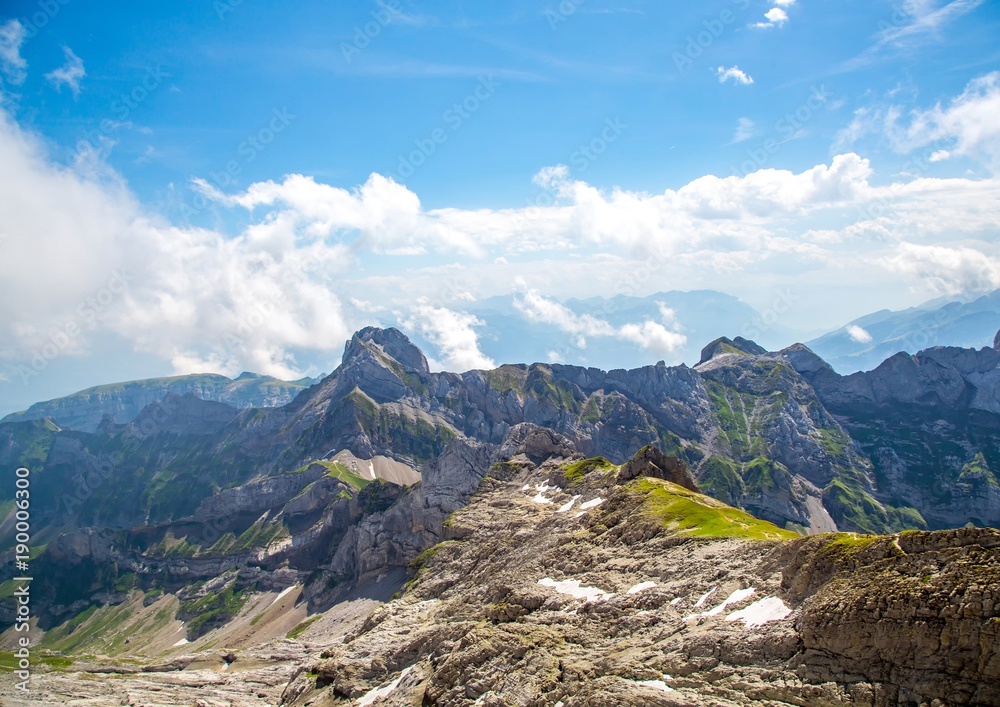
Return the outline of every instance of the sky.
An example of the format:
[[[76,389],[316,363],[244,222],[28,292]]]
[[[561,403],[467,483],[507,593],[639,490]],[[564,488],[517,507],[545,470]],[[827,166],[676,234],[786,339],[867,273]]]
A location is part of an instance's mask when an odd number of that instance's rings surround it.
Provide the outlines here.
[[[795,301],[780,312],[784,329],[814,335],[876,310],[905,308],[935,297],[963,297],[1000,287],[997,228],[1000,204],[1000,3],[983,0],[798,0],[481,2],[393,0],[278,4],[249,0],[148,3],[7,0],[0,8],[0,413],[106,381],[207,371],[233,375],[249,370],[291,379],[333,369],[350,334],[363,325],[393,323],[432,342],[435,366],[459,371],[492,363],[479,348],[482,321],[466,311],[487,297],[511,294],[525,319],[563,331],[592,330],[648,345],[668,361],[681,336],[669,315],[619,326],[576,318],[559,303],[568,298],[714,288],[763,311],[782,297]]]

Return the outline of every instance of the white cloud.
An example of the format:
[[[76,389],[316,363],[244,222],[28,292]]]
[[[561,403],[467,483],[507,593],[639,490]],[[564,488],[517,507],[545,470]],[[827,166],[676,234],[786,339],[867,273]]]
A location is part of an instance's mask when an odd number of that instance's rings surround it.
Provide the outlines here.
[[[907,113],[902,107],[892,104],[858,109],[850,124],[837,135],[836,149],[847,149],[871,134],[885,139],[895,151],[906,154],[922,148],[937,147],[928,157],[929,162],[940,162],[960,155],[986,164],[995,172],[1000,172],[1000,122],[995,117],[1000,114],[1000,70],[975,78],[969,82],[961,94],[945,104],[939,103],[928,109],[915,108]]]
[[[560,331],[576,336],[576,347],[586,348],[586,337],[619,337],[659,354],[666,355],[672,353],[686,343],[686,336],[669,330],[663,324],[649,320],[639,323],[629,323],[617,328],[607,321],[587,314],[577,314],[561,303],[543,296],[536,289],[529,289],[515,297],[514,306],[530,320],[553,325]],[[671,324],[675,317],[673,310],[660,303],[661,316],[665,324]]]
[[[415,192],[378,173],[354,188],[333,187],[301,174],[254,184],[232,195],[200,185],[222,207],[245,209],[246,226],[233,233],[174,225],[144,209],[117,175],[101,163],[84,160],[67,168],[53,163],[42,140],[23,130],[0,108],[0,208],[5,236],[0,249],[0,360],[24,363],[70,321],[83,330],[66,345],[69,352],[86,351],[103,335],[172,363],[175,370],[253,371],[298,378],[309,355],[334,359],[352,330],[387,308],[413,310],[408,319],[442,350],[441,360],[451,368],[489,367],[492,363],[479,349],[476,317],[418,300],[427,295],[458,309],[470,298],[510,292],[511,263],[532,283],[547,282],[543,293],[521,286],[516,297],[524,313],[586,343],[587,337],[615,336],[664,353],[680,339],[680,328],[665,312],[659,321],[618,324],[572,312],[553,297],[653,293],[665,282],[678,289],[697,289],[709,281],[745,298],[760,292],[760,282],[795,282],[801,297],[823,309],[834,286],[867,305],[873,290],[884,293],[971,291],[1000,286],[996,243],[1000,241],[1000,178],[908,178],[875,187],[870,161],[851,151],[799,172],[767,168],[742,176],[703,176],[682,186],[651,193],[599,187],[575,178],[562,164],[539,171],[534,181],[554,197],[552,206],[502,209],[424,208]],[[948,152],[989,152],[995,136],[986,116],[996,89],[993,74],[972,83],[960,97],[896,121],[906,139],[946,131]],[[106,288],[116,270],[128,275],[128,289],[83,320],[78,308]],[[409,253],[427,253],[417,263]]]
[[[754,83],[753,78],[743,71],[738,68],[740,67],[734,66],[727,68],[721,66],[717,67],[716,72],[720,83],[725,83],[730,80],[737,84],[744,85],[749,85]]]
[[[11,85],[21,85],[26,78],[27,61],[19,54],[26,36],[23,25],[16,19],[12,19],[0,26],[0,73]]]
[[[119,337],[135,349],[171,363],[175,372],[212,371],[233,374],[247,369],[293,379],[304,372],[296,361],[295,351],[337,351],[350,334],[331,284],[351,265],[351,254],[345,247],[292,233],[294,248],[271,254],[261,232],[282,230],[280,220],[266,221],[233,238],[211,230],[177,228],[146,215],[123,184],[106,171],[58,167],[50,161],[41,142],[19,128],[0,109],[0,209],[8,235],[0,262],[0,357],[10,365],[28,364],[43,347],[56,345],[61,354],[83,353],[108,336]]]
[[[76,98],[80,94],[80,82],[86,74],[83,62],[69,47],[63,45],[63,51],[67,62],[62,66],[44,75],[57,91],[61,91],[62,86],[67,86]]]
[[[912,51],[931,40],[940,39],[946,26],[982,5],[985,0],[953,0],[939,7],[935,0],[911,0],[899,4],[892,18],[892,23],[882,22],[879,26],[879,39],[860,54],[842,65],[841,70],[850,71],[869,65],[885,57],[904,51]]]
[[[647,320],[641,324],[625,324],[618,332],[619,336],[659,355],[669,355],[684,345],[687,341],[686,336],[669,330],[660,323]]]
[[[736,130],[731,142],[734,144],[746,141],[756,134],[756,127],[754,121],[745,117],[739,117]]]
[[[854,341],[860,343],[870,343],[873,339],[870,333],[862,327],[855,325],[849,325],[846,329],[848,336]]]
[[[495,369],[496,363],[480,351],[477,333],[473,327],[484,326],[483,322],[473,315],[431,305],[425,297],[411,309],[402,326],[417,330],[439,349],[441,357],[440,365],[449,370],[461,372],[476,369]]]
[[[932,290],[941,294],[952,295],[962,293],[987,291],[1000,287],[1000,259],[968,246],[919,245],[910,243],[901,243],[894,253],[885,258],[884,264],[888,269],[922,280]]]
[[[780,7],[773,7],[764,14],[766,21],[754,23],[751,27],[763,29],[771,28],[783,25],[789,18],[787,12]],[[787,6],[794,3],[783,2],[779,2],[778,5],[783,5]]]
[[[784,7],[789,7],[795,4],[796,0],[772,0],[773,4],[777,6]]]

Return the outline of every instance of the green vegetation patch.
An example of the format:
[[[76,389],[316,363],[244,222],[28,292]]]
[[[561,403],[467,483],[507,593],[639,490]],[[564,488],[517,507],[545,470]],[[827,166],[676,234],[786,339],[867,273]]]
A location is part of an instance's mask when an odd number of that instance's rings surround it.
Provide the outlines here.
[[[698,482],[702,490],[707,494],[713,497],[726,500],[731,503],[738,501],[742,496],[745,489],[743,480],[740,475],[736,464],[729,459],[713,456],[706,460],[699,472]]]
[[[207,594],[200,598],[181,603],[177,616],[182,620],[187,621],[188,640],[194,640],[209,631],[224,624],[236,616],[249,599],[251,593],[248,588],[237,592],[233,583],[222,590]]]
[[[286,638],[291,639],[295,639],[303,633],[314,623],[322,617],[322,615],[318,614],[304,620],[291,629],[286,635]]]
[[[796,533],[782,529],[766,521],[761,520],[744,511],[733,508],[707,496],[687,490],[675,484],[657,479],[641,478],[630,483],[628,487],[646,496],[645,511],[662,523],[665,528],[694,537],[716,538],[727,537],[757,540],[785,540],[799,537]]]
[[[371,481],[364,478],[354,471],[342,463],[333,461],[321,461],[316,462],[327,469],[327,476],[340,480],[357,490],[365,488]]]
[[[574,462],[564,467],[564,475],[567,481],[571,483],[579,481],[586,475],[595,470],[607,472],[618,467],[604,457],[599,456]]]

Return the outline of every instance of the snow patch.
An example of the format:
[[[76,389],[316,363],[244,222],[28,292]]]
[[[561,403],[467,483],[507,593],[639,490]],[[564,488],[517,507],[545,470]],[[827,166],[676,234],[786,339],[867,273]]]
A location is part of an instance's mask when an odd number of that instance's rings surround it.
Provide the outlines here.
[[[182,638],[175,643],[174,643],[172,647],[176,647],[188,644],[190,641],[185,637],[186,638]]]
[[[584,511],[580,511],[573,516],[574,520],[576,518],[578,518],[586,514],[586,512]]]
[[[701,597],[695,604],[695,608],[702,606],[709,597],[714,594],[718,587],[714,587],[703,595]]]
[[[779,597],[766,597],[738,611],[731,613],[726,617],[726,621],[733,621],[742,620],[747,626],[752,628],[761,626],[767,623],[784,619],[793,612]]]
[[[675,691],[662,680],[645,680],[643,681],[635,681],[638,685],[657,689],[666,692],[670,692]]]
[[[578,580],[572,579],[557,581],[547,577],[542,579],[538,580],[538,584],[544,586],[554,588],[557,592],[570,595],[578,599],[582,599],[586,601],[604,601],[610,599],[615,594],[605,592],[599,588],[593,587],[581,586]]]
[[[722,603],[707,611],[690,615],[684,617],[685,620],[696,619],[694,618],[713,616],[720,614],[731,604],[737,604],[745,600],[754,594],[756,588],[750,587],[751,588],[741,589],[734,592],[725,600]]]
[[[269,606],[271,606],[276,603],[286,595],[295,589],[297,585],[293,585],[285,589],[280,592],[271,603]]]
[[[357,707],[366,707],[373,704],[377,700],[390,694],[397,688],[402,681],[416,666],[410,666],[403,670],[397,678],[387,685],[383,687],[375,688],[367,693],[362,697],[358,699]]]
[[[369,461],[369,465],[370,479],[368,479],[372,481],[376,480],[376,473],[374,467],[373,461]]]
[[[575,503],[581,496],[575,494],[571,500],[559,508],[556,512],[559,513],[564,513],[569,511]]]
[[[651,581],[647,581],[635,585],[627,590],[626,594],[629,595],[638,593],[656,587],[656,583]]]
[[[677,596],[668,603],[672,606],[677,604],[682,601],[683,597]]]
[[[536,503],[541,504],[551,504],[552,500],[544,496],[545,493],[549,491],[558,491],[557,487],[544,484],[538,484],[534,487],[537,493],[531,500]]]
[[[604,499],[600,498],[596,498],[581,504],[580,508],[583,510],[588,510],[597,506],[603,503]]]

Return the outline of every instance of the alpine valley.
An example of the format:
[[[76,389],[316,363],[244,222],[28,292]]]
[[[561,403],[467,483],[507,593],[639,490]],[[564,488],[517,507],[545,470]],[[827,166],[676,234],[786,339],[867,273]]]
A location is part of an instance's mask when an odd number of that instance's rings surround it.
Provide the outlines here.
[[[0,423],[0,465],[9,481],[18,467],[30,469],[32,694],[28,701],[7,681],[0,692],[5,705],[483,705],[998,705],[1000,697],[1000,334],[991,349],[940,347],[890,357],[872,371],[841,375],[801,343],[773,353],[742,337],[716,339],[703,349],[699,364],[608,371],[557,364],[509,365],[459,374],[431,372],[423,353],[396,329],[365,328],[352,336],[334,373],[316,382],[213,378],[148,395],[115,385]],[[16,512],[13,481],[0,489],[4,557],[2,663],[16,666],[14,556]]]

